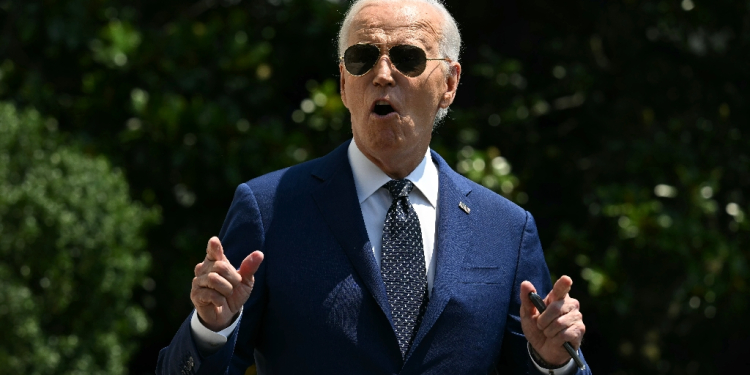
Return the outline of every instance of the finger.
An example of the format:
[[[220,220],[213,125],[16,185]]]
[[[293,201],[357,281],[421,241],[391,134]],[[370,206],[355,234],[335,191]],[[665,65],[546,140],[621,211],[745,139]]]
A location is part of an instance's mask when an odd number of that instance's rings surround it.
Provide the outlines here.
[[[223,248],[219,239],[215,236],[212,236],[207,245],[206,254],[206,259],[212,261],[217,261],[225,259],[224,255]]]
[[[545,299],[546,304],[548,305],[552,302],[565,299],[565,298],[570,291],[573,282],[571,278],[563,274],[555,283],[552,290]]]
[[[540,330],[544,330],[554,321],[559,318],[562,314],[562,307],[564,303],[563,301],[555,301],[550,303],[546,306],[546,310],[540,315],[536,322],[537,326]]]
[[[206,258],[203,262],[197,264],[194,270],[195,277],[196,276],[200,276],[198,275],[206,274],[212,271],[213,265],[217,262]]]
[[[564,332],[568,328],[582,321],[582,314],[577,310],[561,316],[550,323],[544,330],[545,336],[551,339]]]
[[[578,300],[568,297],[565,300],[552,302],[547,307],[547,308],[537,321],[538,328],[544,330],[554,321],[560,317],[579,309],[579,304]]]
[[[213,272],[208,274],[199,276],[194,279],[194,286],[201,288],[209,288],[215,290],[227,298],[231,296],[233,291],[233,285],[223,277],[216,273]]]
[[[227,302],[225,297],[221,294],[215,290],[208,288],[198,288],[191,291],[191,299],[196,308],[211,305],[218,307],[227,307]]]
[[[222,277],[226,279],[232,286],[236,286],[242,281],[242,277],[234,267],[227,261],[217,261],[204,271],[207,274],[213,272],[217,273]]]
[[[264,258],[264,254],[260,251],[256,250],[245,258],[241,264],[240,268],[238,272],[242,279],[242,283],[251,287],[254,281],[253,276],[258,269],[260,265]]]
[[[521,297],[521,317],[532,316],[537,313],[537,309],[533,304],[528,294],[532,292],[536,293],[536,290],[532,283],[528,281],[523,281],[521,284],[520,299]]]
[[[560,346],[560,347],[566,342],[570,343],[576,350],[579,348],[585,333],[585,326],[582,321],[581,321],[563,329],[557,333],[554,337],[550,338],[548,342],[555,347]]]
[[[578,350],[583,340],[584,334],[585,336],[586,327],[582,320],[565,330],[565,332],[561,332],[562,338],[565,342],[569,342],[574,348],[574,349]]]

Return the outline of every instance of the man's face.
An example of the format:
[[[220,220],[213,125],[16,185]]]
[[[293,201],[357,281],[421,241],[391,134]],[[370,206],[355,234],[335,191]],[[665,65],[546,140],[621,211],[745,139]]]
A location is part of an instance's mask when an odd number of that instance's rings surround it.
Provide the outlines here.
[[[459,63],[451,63],[456,73],[446,78],[446,70],[441,61],[428,61],[424,72],[416,77],[407,77],[393,67],[389,57],[382,53],[395,45],[407,44],[419,47],[425,51],[428,58],[442,58],[439,51],[439,42],[442,30],[442,18],[435,8],[424,2],[397,2],[375,3],[366,6],[354,16],[349,32],[347,46],[362,43],[376,44],[381,49],[381,55],[373,68],[363,76],[353,76],[340,64],[342,102],[350,111],[354,139],[361,151],[380,167],[401,159],[406,163],[417,157],[421,159],[430,142],[433,123],[438,108],[447,108],[453,101],[460,71]]]

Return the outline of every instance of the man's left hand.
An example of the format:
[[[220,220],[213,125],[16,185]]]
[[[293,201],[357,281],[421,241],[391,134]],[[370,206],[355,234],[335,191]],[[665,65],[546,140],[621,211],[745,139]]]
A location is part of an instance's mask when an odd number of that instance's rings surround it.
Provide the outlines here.
[[[585,326],[583,322],[578,300],[571,298],[568,294],[572,285],[572,278],[563,275],[554,285],[552,290],[544,299],[546,306],[545,312],[540,314],[530,299],[529,293],[537,291],[531,282],[525,280],[521,285],[521,307],[520,312],[522,329],[528,341],[541,358],[549,364],[557,367],[563,365],[569,361],[571,357],[563,347],[563,343],[567,341],[577,350],[581,343],[585,332]]]

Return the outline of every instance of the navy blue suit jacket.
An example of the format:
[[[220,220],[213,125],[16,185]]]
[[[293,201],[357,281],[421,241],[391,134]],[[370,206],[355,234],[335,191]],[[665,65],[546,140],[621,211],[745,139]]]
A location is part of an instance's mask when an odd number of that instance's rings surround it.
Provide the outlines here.
[[[160,352],[156,373],[242,374],[254,362],[261,374],[537,374],[537,370],[531,365],[520,323],[520,282],[529,279],[544,296],[552,287],[534,221],[530,214],[504,198],[454,172],[436,152],[431,152],[439,173],[438,216],[436,226],[436,268],[431,299],[411,350],[402,358],[394,331],[385,288],[368,239],[348,159],[346,142],[327,156],[256,178],[239,186],[219,236],[227,256],[236,268],[252,250],[261,249],[266,256],[255,276],[254,290],[245,305],[241,321],[222,349],[209,356],[201,356],[193,340],[188,317],[170,344]],[[458,206],[461,202],[471,209],[468,213]]]

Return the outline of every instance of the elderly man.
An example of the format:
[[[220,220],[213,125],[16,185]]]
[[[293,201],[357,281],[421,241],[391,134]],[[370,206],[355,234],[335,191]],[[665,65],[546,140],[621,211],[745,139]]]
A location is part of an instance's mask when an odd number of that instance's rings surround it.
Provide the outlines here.
[[[455,21],[438,0],[357,0],[346,15],[339,35],[341,99],[351,114],[353,139],[322,158],[256,178],[239,186],[220,234],[209,241],[205,260],[196,266],[191,297],[196,309],[182,326],[169,346],[161,351],[156,373],[241,374],[254,363],[261,374],[331,373],[336,374],[528,374],[583,374],[591,371],[578,370],[562,344],[580,345],[585,329],[577,301],[568,296],[572,280],[564,275],[552,286],[532,216],[511,202],[455,173],[440,156],[429,149],[433,124],[445,115],[456,94],[461,72],[458,56],[461,41]],[[528,297],[535,287],[545,296],[546,311],[540,314]]]

